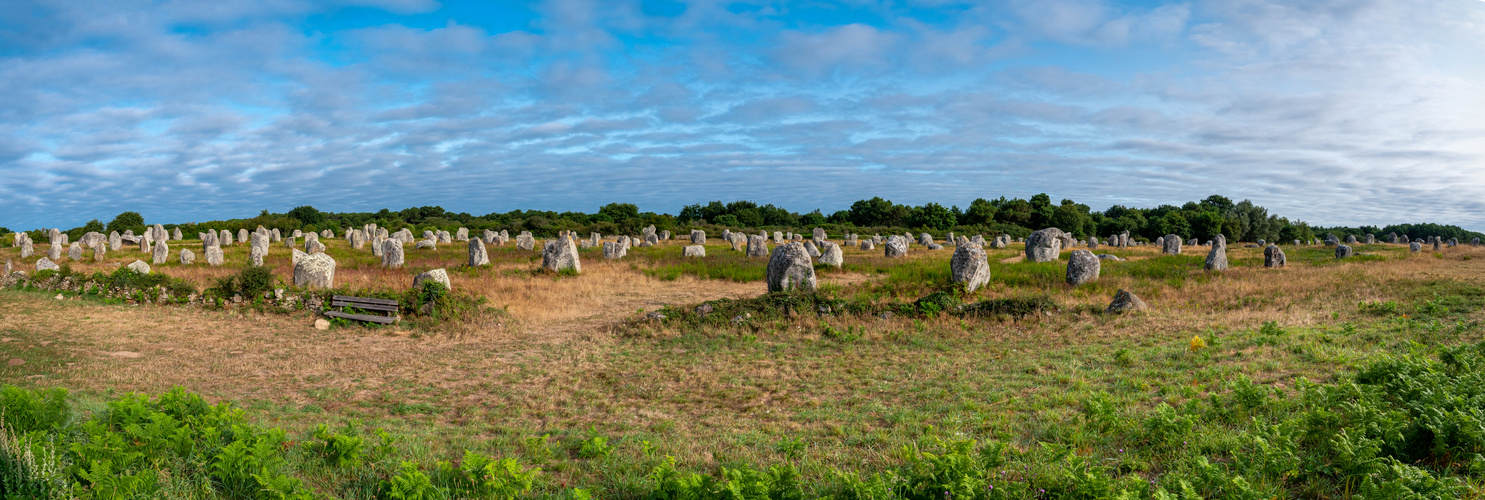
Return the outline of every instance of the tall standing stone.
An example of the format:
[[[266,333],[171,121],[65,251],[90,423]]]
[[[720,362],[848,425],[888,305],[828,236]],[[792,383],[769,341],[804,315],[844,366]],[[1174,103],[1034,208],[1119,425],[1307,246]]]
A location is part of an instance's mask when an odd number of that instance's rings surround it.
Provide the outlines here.
[[[164,239],[156,243],[152,251],[152,263],[156,265],[167,263],[169,256],[169,248],[168,244]]]
[[[747,256],[751,258],[762,258],[769,257],[769,251],[766,238],[762,235],[753,235],[748,237]]]
[[[1182,252],[1182,239],[1179,235],[1169,234],[1163,237],[1162,246],[1162,253],[1166,255],[1180,255]]]
[[[1226,252],[1226,243],[1225,236],[1218,234],[1211,242],[1211,249],[1205,262],[1204,268],[1209,271],[1226,271],[1228,268],[1228,262]]]
[[[771,293],[803,290],[811,291],[816,289],[817,283],[811,258],[801,243],[789,243],[776,246],[773,251],[767,267],[767,290]]]
[[[889,237],[884,245],[884,256],[890,258],[904,258],[907,254],[907,245],[903,236],[893,235]],[[803,250],[802,245],[800,250]]]
[[[581,265],[576,246],[570,238],[560,238],[547,242],[542,252],[543,267],[554,272],[560,272],[566,270],[570,270],[574,272],[581,272]]]
[[[468,266],[474,267],[488,266],[489,262],[486,250],[482,240],[478,238],[468,239]]]
[[[690,240],[693,245],[704,245],[706,242],[706,235],[704,231],[699,229],[697,230],[692,230],[690,234]]]
[[[1065,233],[1057,228],[1045,228],[1032,233],[1026,240],[1025,254],[1027,259],[1036,262],[1049,262],[1058,260]]]
[[[111,250],[116,251],[122,250],[123,244],[122,238],[117,231],[110,231],[108,243]]]
[[[267,256],[270,244],[268,236],[258,233],[253,233],[249,235],[251,243],[249,251],[249,265],[254,266],[263,266],[263,259]]]
[[[60,261],[63,254],[61,245],[58,243],[53,243],[48,245],[47,258],[53,261]],[[144,250],[148,252],[147,246]],[[60,241],[59,237],[56,241]]]
[[[231,246],[234,242],[232,233],[226,229],[220,231],[219,236],[220,246]]]
[[[466,227],[461,227],[456,230],[455,237],[456,241],[469,241],[469,231]]]
[[[812,238],[815,242],[826,241],[827,237],[826,231],[821,228],[817,227],[812,230]]]
[[[105,242],[93,247],[93,258],[95,262],[102,262],[106,259],[106,255],[109,249],[109,245]]]
[[[80,243],[76,242],[72,242],[69,246],[68,251],[68,259],[75,261],[81,260],[82,256],[82,247]]]
[[[1265,260],[1264,266],[1267,268],[1282,268],[1286,266],[1287,260],[1285,255],[1281,248],[1276,245],[1270,245],[1265,248],[1264,254]]]
[[[991,276],[985,251],[979,245],[959,245],[950,260],[951,282],[964,284],[967,292],[972,292],[989,283]]]
[[[182,249],[179,253],[179,262],[183,265],[193,265],[195,258],[195,254],[189,249]]]
[[[394,238],[388,238],[383,241],[382,252],[382,267],[389,268],[401,268],[404,264],[404,252],[402,240]]]
[[[1367,233],[1364,238],[1364,242],[1369,245],[1376,243],[1376,239],[1374,235],[1370,233]]]

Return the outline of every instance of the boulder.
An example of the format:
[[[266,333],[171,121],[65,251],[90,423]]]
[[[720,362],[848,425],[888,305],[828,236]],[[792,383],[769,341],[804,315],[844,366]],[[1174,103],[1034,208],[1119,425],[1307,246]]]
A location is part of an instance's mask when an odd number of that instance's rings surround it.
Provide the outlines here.
[[[461,227],[456,230],[455,235],[455,241],[469,241],[469,229]]]
[[[704,245],[706,242],[706,236],[704,231],[700,230],[692,230],[690,234],[690,240],[693,245]]]
[[[1211,249],[1205,263],[1204,268],[1209,271],[1226,271],[1228,268],[1228,262],[1226,252],[1226,245],[1225,236],[1218,234],[1211,242]]]
[[[176,241],[183,240],[183,236],[181,231],[180,231],[179,227],[172,229],[172,235],[171,239]]]
[[[625,256],[627,249],[619,242],[606,241],[602,243],[602,251],[605,259],[617,259]]]
[[[1364,237],[1365,244],[1376,244],[1376,239],[1374,234],[1368,233]]]
[[[233,244],[233,236],[231,232],[225,229],[220,231],[219,236],[219,246],[229,246]]]
[[[818,258],[822,255],[818,248],[814,245],[813,241],[804,241],[803,245],[807,253],[813,258]]]
[[[659,240],[670,240],[673,234],[668,230],[662,230],[659,235]]]
[[[819,262],[833,267],[840,268],[843,264],[843,252],[840,246],[832,242],[821,240],[821,247]]]
[[[1345,239],[1345,243],[1348,245],[1354,245],[1358,243],[1357,238],[1353,235],[1348,234]]]
[[[555,240],[551,240],[546,243],[542,252],[543,268],[556,272],[567,270],[581,273],[581,265],[576,246],[570,238],[560,238]]]
[[[1343,245],[1337,245],[1335,251],[1335,259],[1342,259],[1352,257],[1354,253],[1351,246],[1342,244]]]
[[[1113,313],[1118,314],[1128,312],[1147,311],[1149,306],[1136,295],[1121,288],[1115,295],[1114,298],[1106,309],[1106,313]]]
[[[863,240],[859,243],[859,249],[865,251],[875,250],[875,245],[871,239]]]
[[[162,240],[157,242],[152,251],[152,263],[156,265],[163,264],[168,262],[169,254],[169,250],[168,243],[164,240]]]
[[[182,249],[179,254],[179,262],[183,265],[193,265],[195,258],[195,254],[191,250],[187,249]]]
[[[1089,250],[1079,249],[1071,252],[1066,271],[1066,281],[1069,285],[1077,286],[1087,282],[1094,281],[1099,278],[1101,263],[1100,259]]]
[[[122,249],[123,245],[123,241],[121,237],[117,231],[111,231],[108,237],[108,243],[111,248],[110,249],[114,251],[118,251]]]
[[[1162,245],[1162,253],[1166,255],[1180,255],[1182,252],[1182,239],[1179,235],[1169,234],[1162,238],[1163,241],[1157,242]]]
[[[816,242],[825,241],[827,238],[827,233],[821,228],[817,227],[812,230],[812,239]]]
[[[441,230],[436,233],[437,239],[438,244],[451,244],[453,241],[452,235],[447,231]]]
[[[151,271],[151,266],[147,264],[141,260],[136,260],[125,267],[141,274],[149,274]]]
[[[313,289],[334,289],[334,277],[336,265],[335,260],[325,253],[311,254],[304,254],[295,249],[293,256],[293,284],[298,287]]]
[[[1437,251],[1441,250],[1441,238],[1437,237],[1432,237],[1433,251]]]
[[[967,292],[972,292],[987,284],[991,277],[986,254],[982,247],[975,245],[962,245],[957,247],[951,259],[950,265],[951,271],[951,281],[955,283],[963,283]]]
[[[1285,255],[1281,248],[1276,245],[1268,245],[1264,251],[1264,266],[1267,268],[1282,268],[1286,266],[1287,260]]]
[[[1100,254],[1096,256],[1101,260],[1106,260],[1110,261],[1121,262],[1125,260],[1115,255],[1109,254]]]
[[[437,243],[435,239],[427,239],[417,242],[415,249],[427,249],[431,250],[436,249]]]
[[[775,245],[780,244],[784,241],[784,237],[782,232],[778,231],[774,231],[772,237]]]
[[[61,268],[53,261],[47,257],[42,257],[35,263],[35,271],[52,270],[57,270]],[[143,262],[135,261],[140,264]]]
[[[517,248],[521,250],[528,250],[526,251],[534,250],[536,242],[534,237],[528,232],[523,232],[516,237],[517,244]]]
[[[683,247],[683,257],[705,257],[706,255],[705,246],[701,245],[691,245]]]
[[[381,265],[385,268],[401,268],[404,264],[404,255],[403,240],[395,238],[389,238],[382,241],[382,256]]]
[[[1421,243],[1415,242],[1410,242],[1410,251],[1415,253],[1421,251],[1422,247]]]
[[[211,246],[205,248],[203,253],[206,261],[212,267],[221,266],[224,262],[224,253],[220,246]]]
[[[1400,241],[1396,232],[1390,232],[1387,236],[1386,241],[1390,244],[1396,244]]]
[[[102,243],[93,247],[93,258],[95,262],[101,262],[105,260],[109,247],[108,243]]]
[[[802,244],[798,243],[789,243],[776,246],[773,250],[766,270],[767,288],[769,293],[802,290],[814,290],[817,284],[811,257]]]
[[[884,255],[889,258],[904,258],[907,254],[907,244],[902,236],[892,235],[887,240],[884,245]]]
[[[48,247],[47,258],[48,258],[54,261],[60,261],[63,255],[62,246],[58,243],[51,243]],[[147,252],[150,250],[146,247],[143,251]],[[57,241],[61,241],[59,237]]]
[[[326,248],[318,239],[313,240],[306,241],[306,253],[313,254],[317,254],[324,253]]]
[[[440,283],[444,286],[446,290],[452,290],[452,284],[445,269],[439,268],[415,275],[413,286],[415,288],[422,289],[425,283],[434,282]]]
[[[468,254],[467,265],[470,267],[479,267],[489,265],[488,255],[483,242],[480,238],[469,238],[467,243],[468,247]]]
[[[766,237],[762,235],[753,235],[748,237],[747,256],[751,258],[765,258],[769,257],[769,250]]]
[[[733,233],[728,239],[732,250],[737,251],[746,251],[747,236],[742,233]],[[649,238],[655,238],[652,234]]]
[[[68,259],[76,261],[81,260],[82,256],[82,247],[80,243],[76,242],[72,242],[68,248]]]
[[[245,229],[239,229],[237,233],[237,237],[236,241],[243,242],[248,242],[248,231]]]
[[[1045,228],[1032,233],[1026,240],[1025,254],[1027,259],[1036,262],[1048,262],[1057,261],[1062,247],[1064,232],[1057,228]]]

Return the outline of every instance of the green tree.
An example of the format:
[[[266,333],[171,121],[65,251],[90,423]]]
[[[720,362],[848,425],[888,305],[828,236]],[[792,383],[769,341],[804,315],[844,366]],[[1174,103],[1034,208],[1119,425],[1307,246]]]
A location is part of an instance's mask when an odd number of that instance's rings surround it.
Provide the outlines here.
[[[325,221],[325,214],[311,206],[310,205],[296,207],[288,212],[286,216],[297,220],[306,227],[319,225]],[[420,216],[418,222],[422,222]]]
[[[937,230],[951,230],[957,221],[950,210],[937,203],[929,203],[913,209],[910,222],[913,227]]]
[[[970,204],[969,208],[959,222],[962,225],[988,225],[994,222],[997,210],[995,206],[989,201],[983,198],[977,198]]]
[[[116,231],[122,233],[131,230],[138,234],[143,232],[144,228],[144,219],[139,213],[131,211],[121,213],[117,216],[107,225],[106,229],[111,232]]]
[[[632,218],[639,217],[638,207],[634,204],[628,203],[610,203],[599,208],[598,215],[606,216],[607,220],[617,222]]]

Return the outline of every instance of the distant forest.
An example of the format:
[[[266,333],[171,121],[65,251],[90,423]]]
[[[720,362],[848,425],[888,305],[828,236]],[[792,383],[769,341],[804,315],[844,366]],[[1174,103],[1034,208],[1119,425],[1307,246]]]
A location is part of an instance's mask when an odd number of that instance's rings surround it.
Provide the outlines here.
[[[804,231],[820,226],[833,235],[849,232],[863,234],[917,232],[1025,236],[1040,228],[1057,227],[1081,239],[1094,235],[1102,238],[1128,231],[1135,240],[1151,241],[1168,233],[1206,241],[1220,233],[1230,241],[1287,241],[1323,238],[1325,234],[1385,237],[1390,231],[1413,238],[1436,236],[1467,241],[1484,235],[1455,226],[1430,223],[1350,227],[1317,227],[1276,215],[1246,200],[1239,202],[1217,195],[1179,205],[1138,208],[1116,205],[1100,212],[1066,198],[1055,205],[1046,193],[1027,198],[976,199],[963,209],[932,203],[917,206],[894,203],[879,197],[854,202],[849,209],[826,214],[818,210],[802,214],[769,204],[764,206],[750,201],[713,202],[686,206],[676,215],[640,211],[634,203],[613,203],[600,207],[595,213],[525,210],[479,215],[449,212],[437,206],[355,213],[323,212],[311,206],[299,206],[283,214],[264,211],[251,218],[163,225],[168,229],[180,228],[187,239],[206,229],[253,229],[260,225],[268,228],[341,231],[374,223],[393,231],[407,226],[416,234],[425,229],[447,229],[530,231],[537,236],[551,236],[564,229],[584,234],[638,234],[642,228],[654,224],[658,229],[679,232],[695,228],[718,232],[725,229]],[[136,212],[123,212],[106,224],[97,219],[66,231],[74,241],[87,232],[142,232],[149,222]],[[44,230],[32,230],[32,239],[43,241]],[[0,228],[0,236],[11,232]]]

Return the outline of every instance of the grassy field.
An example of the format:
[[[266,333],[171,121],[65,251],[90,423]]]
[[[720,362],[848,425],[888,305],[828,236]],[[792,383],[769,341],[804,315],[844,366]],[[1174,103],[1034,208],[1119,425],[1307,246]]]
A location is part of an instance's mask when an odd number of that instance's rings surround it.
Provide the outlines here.
[[[1128,261],[1103,263],[1101,280],[1072,289],[1063,283],[1064,264],[1021,261],[1019,247],[988,251],[993,284],[971,295],[948,284],[949,250],[927,251],[915,246],[905,260],[846,247],[843,268],[819,268],[820,294],[764,297],[764,259],[749,259],[725,245],[708,245],[706,259],[683,259],[679,242],[632,250],[624,260],[608,261],[586,249],[581,276],[536,273],[540,253],[490,246],[490,268],[462,269],[464,245],[409,251],[406,270],[380,270],[369,254],[326,240],[338,264],[337,282],[353,288],[406,288],[420,270],[449,267],[455,292],[486,297],[492,309],[469,321],[430,329],[345,327],[316,331],[309,316],[56,300],[53,293],[0,290],[0,382],[27,389],[68,388],[72,423],[116,415],[124,393],[164,394],[176,387],[245,409],[244,424],[285,430],[277,472],[328,498],[392,498],[419,470],[448,497],[503,498],[458,486],[463,477],[435,465],[482,463],[464,453],[510,460],[502,478],[541,468],[521,496],[621,498],[743,497],[944,498],[1431,498],[1479,497],[1485,466],[1481,403],[1472,363],[1478,361],[1485,250],[1462,247],[1411,255],[1403,245],[1359,245],[1358,257],[1336,262],[1330,247],[1287,247],[1288,269],[1263,270],[1261,249],[1229,248],[1230,272],[1204,273],[1205,247],[1188,247],[1186,256],[1160,256],[1155,248],[1103,249]],[[271,498],[228,492],[226,477],[190,484],[191,471],[211,470],[212,455],[136,464],[135,468],[167,471],[169,497]],[[1118,316],[1100,312],[1118,288],[1136,292],[1152,306],[1148,313]],[[155,270],[207,286],[236,269],[165,264]],[[326,461],[325,444],[344,437],[364,437],[363,453],[354,463]],[[71,263],[80,270],[105,270],[143,254],[112,252],[108,263]],[[276,246],[267,261],[281,279],[290,275],[287,252]],[[245,246],[227,249],[228,263],[245,262]],[[715,309],[703,318],[693,309],[704,301]],[[27,266],[7,247],[0,254]]]

